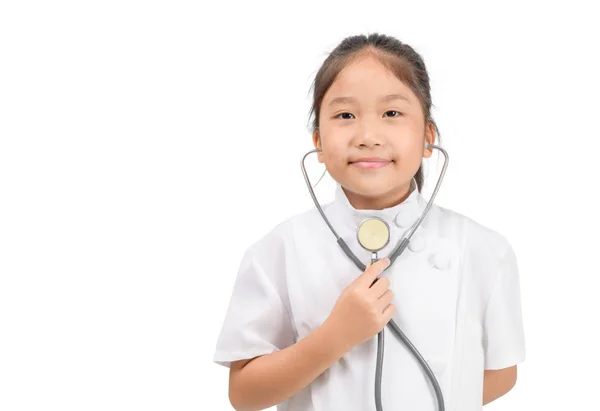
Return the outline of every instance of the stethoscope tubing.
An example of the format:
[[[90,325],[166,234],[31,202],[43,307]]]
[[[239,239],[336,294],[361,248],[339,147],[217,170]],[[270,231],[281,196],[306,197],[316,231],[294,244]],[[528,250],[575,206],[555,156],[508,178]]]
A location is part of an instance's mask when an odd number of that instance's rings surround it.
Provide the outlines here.
[[[385,270],[387,270],[406,248],[412,237],[428,213],[439,190],[447,169],[449,161],[449,156],[446,150],[438,145],[430,144],[426,144],[426,147],[434,148],[442,152],[445,158],[443,167],[431,197],[423,211],[417,220],[409,230],[407,235],[402,239],[391,253],[389,257],[390,263]],[[310,194],[317,209],[325,222],[335,237],[338,244],[346,254],[363,273],[366,269],[366,265],[360,261],[350,249],[343,239],[339,236],[323,211],[317,199],[305,168],[305,159],[309,154],[320,152],[321,148],[316,148],[303,155],[301,162],[301,167],[304,178]],[[439,411],[445,411],[445,406],[442,391],[434,374],[427,362],[412,343],[401,330],[392,318],[391,318],[388,324],[394,333],[398,336],[417,359],[432,383],[436,396]],[[381,396],[381,386],[383,362],[384,344],[384,328],[378,334],[378,343],[377,362],[375,384],[375,399],[377,411],[383,411]]]

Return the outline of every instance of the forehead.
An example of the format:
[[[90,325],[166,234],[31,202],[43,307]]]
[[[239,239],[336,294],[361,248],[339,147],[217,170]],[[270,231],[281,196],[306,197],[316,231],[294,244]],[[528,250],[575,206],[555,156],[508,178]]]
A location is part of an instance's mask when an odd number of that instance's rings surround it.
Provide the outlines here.
[[[407,85],[405,84],[397,77],[378,59],[371,55],[362,56],[351,62],[345,67],[340,72],[326,93],[323,100],[323,106],[333,99],[342,96],[354,97],[359,100],[364,99],[375,99],[382,96],[395,93],[402,94],[408,98],[411,102],[417,101],[417,98]]]

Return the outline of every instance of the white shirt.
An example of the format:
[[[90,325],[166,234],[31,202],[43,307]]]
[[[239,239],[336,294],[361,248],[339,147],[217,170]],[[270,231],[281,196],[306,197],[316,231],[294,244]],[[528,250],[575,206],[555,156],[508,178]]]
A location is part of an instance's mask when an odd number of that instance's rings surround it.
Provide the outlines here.
[[[395,322],[427,361],[441,386],[447,411],[482,411],[483,369],[500,369],[520,363],[526,358],[518,269],[512,248],[504,237],[460,214],[434,204],[404,252],[382,275],[389,277],[396,307]],[[284,221],[249,248],[242,260],[213,360],[218,364],[229,366],[232,361],[268,354],[293,344],[320,326],[330,313],[340,294],[361,272],[339,247],[333,235],[315,208]],[[376,336],[353,348],[302,391],[277,406],[278,411],[356,411],[375,410],[375,382],[377,340]],[[382,402],[384,410],[434,411],[438,409],[433,386],[418,361],[390,328],[386,326],[382,380]],[[358,210],[353,207],[338,183],[334,201],[321,207],[334,228],[360,260],[366,264],[370,261],[370,252],[362,248],[356,239],[356,229],[365,218],[376,215],[390,224],[391,238],[387,246],[377,254],[379,258],[387,257],[424,209],[427,201],[414,189],[405,201],[393,207],[381,210]]]

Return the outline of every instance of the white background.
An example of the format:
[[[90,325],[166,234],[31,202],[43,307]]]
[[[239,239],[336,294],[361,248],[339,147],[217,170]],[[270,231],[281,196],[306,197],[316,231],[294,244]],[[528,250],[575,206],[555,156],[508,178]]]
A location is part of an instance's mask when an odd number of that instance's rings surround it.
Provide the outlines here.
[[[242,252],[279,222],[313,206],[299,169],[300,156],[312,147],[308,127],[309,85],[327,53],[346,35],[374,32],[388,33],[413,46],[424,57],[431,79],[434,113],[452,160],[437,202],[504,234],[515,248],[521,272],[528,359],[519,368],[519,380],[512,392],[485,407],[490,410],[589,409],[595,402],[599,379],[598,290],[598,176],[600,67],[597,40],[600,34],[593,2],[534,3],[382,2],[216,2],[208,6],[194,1],[4,2],[0,11],[0,410],[228,410],[227,370],[211,362]],[[430,193],[443,160],[434,158],[424,193]],[[324,203],[330,196],[331,179],[324,178],[317,191]],[[309,170],[314,182],[322,171],[314,161]]]

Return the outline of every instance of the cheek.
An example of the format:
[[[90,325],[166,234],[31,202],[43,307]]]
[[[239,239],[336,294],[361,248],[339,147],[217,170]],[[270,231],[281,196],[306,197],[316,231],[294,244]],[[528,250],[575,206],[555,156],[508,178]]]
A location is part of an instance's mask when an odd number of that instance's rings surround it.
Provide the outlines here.
[[[399,141],[396,147],[396,152],[398,153],[399,161],[401,165],[403,164],[411,168],[418,167],[420,165],[423,154],[423,144],[420,139],[414,138],[405,140]]]
[[[339,161],[341,156],[342,160],[346,153],[346,145],[341,137],[335,133],[326,133],[324,129],[322,134],[321,143],[323,151],[324,158],[329,161]]]
[[[339,148],[334,145],[330,145],[324,144],[323,147],[324,159],[327,164],[333,167],[337,166],[344,161],[344,153],[341,152]]]

